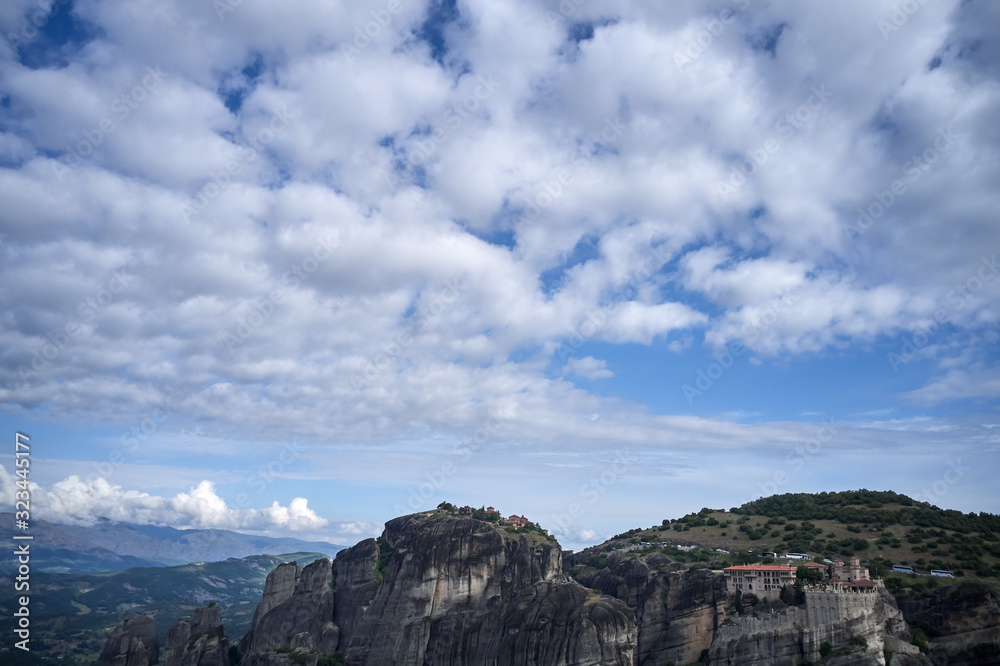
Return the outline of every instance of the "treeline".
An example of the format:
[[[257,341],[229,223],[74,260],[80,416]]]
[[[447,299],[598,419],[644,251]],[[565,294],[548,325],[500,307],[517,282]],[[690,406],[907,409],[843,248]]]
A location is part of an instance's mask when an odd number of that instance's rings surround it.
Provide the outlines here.
[[[941,509],[925,502],[917,502],[906,496],[890,491],[871,491],[864,490],[811,494],[798,493],[777,495],[748,502],[737,508],[730,509],[732,513],[777,517],[781,516],[790,520],[835,520],[844,524],[866,524],[876,526],[902,525],[953,530],[969,533],[978,532],[985,534],[1000,532],[1000,516],[987,513],[973,513],[965,514],[959,511]],[[885,505],[897,505],[889,509]]]

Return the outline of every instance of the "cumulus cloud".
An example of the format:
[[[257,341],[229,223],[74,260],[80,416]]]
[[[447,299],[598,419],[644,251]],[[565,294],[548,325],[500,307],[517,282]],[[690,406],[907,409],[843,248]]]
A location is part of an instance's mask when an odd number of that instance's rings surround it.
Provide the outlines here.
[[[732,2],[650,4],[589,0],[565,21],[529,0],[456,3],[456,19],[427,25],[432,0],[410,1],[368,40],[357,38],[385,2],[299,3],[292,9],[244,2],[219,15],[211,4],[166,0],[151,8],[86,1],[71,4],[71,38],[25,36],[0,45],[4,121],[0,133],[0,401],[6,414],[128,430],[166,399],[173,407],[170,428],[198,423],[215,439],[280,440],[293,431],[313,442],[376,445],[463,436],[479,427],[489,410],[507,410],[511,438],[600,445],[623,438],[677,448],[691,441],[723,442],[733,425],[583,392],[550,372],[568,346],[611,345],[654,359],[661,348],[696,355],[737,342],[751,348],[750,363],[809,361],[839,349],[869,349],[947,311],[936,346],[998,326],[1000,282],[979,277],[997,246],[1000,87],[994,47],[983,37],[1000,23],[1000,11],[989,2],[929,3],[884,38],[877,26],[893,12],[893,0],[817,4],[753,2],[712,34],[704,25]],[[120,496],[136,517],[145,511],[183,522],[220,520],[303,529],[317,520],[303,503],[243,510],[226,506],[209,486],[159,499],[80,479],[65,479],[51,497],[69,517],[74,496],[108,514]],[[911,397],[923,405],[995,396],[995,361],[927,350],[933,366]],[[17,35],[33,4],[20,0],[0,8],[0,30]],[[612,376],[604,363],[588,356],[567,363],[564,373],[598,380]]]
[[[477,399],[497,405],[520,373],[501,361],[528,348],[574,338],[609,300],[620,301],[587,340],[683,348],[678,333],[716,347],[738,339],[762,355],[804,354],[893,334],[938,307],[978,246],[942,241],[943,228],[930,220],[961,217],[970,239],[989,237],[996,194],[976,147],[986,143],[1000,95],[974,77],[979,62],[957,50],[975,35],[974,8],[924,7],[892,41],[847,38],[821,26],[838,25],[851,34],[875,24],[891,3],[849,3],[838,9],[764,6],[741,13],[691,63],[677,64],[709,16],[691,6],[656,12],[637,5],[590,2],[578,12],[592,36],[577,40],[532,3],[508,0],[483,8],[461,5],[462,21],[447,25],[447,58],[410,32],[427,10],[426,2],[410,5],[359,52],[346,50],[376,4],[337,9],[306,5],[279,16],[263,7],[241,6],[219,18],[208,8],[170,1],[166,29],[141,12],[127,21],[110,8],[86,3],[73,9],[92,42],[60,67],[38,68],[7,49],[4,93],[11,101],[12,121],[3,135],[13,157],[0,170],[0,189],[5,201],[5,311],[0,397],[22,411],[52,400],[54,413],[123,423],[149,400],[135,393],[112,402],[124,375],[156,389],[156,398],[186,396],[184,413],[210,420],[239,409],[244,433],[274,433],[305,418],[326,436],[353,436],[362,424],[321,422],[325,413],[364,414],[376,396],[421,388],[444,366],[464,386],[482,387]],[[908,188],[860,237],[843,233],[895,177]],[[915,180],[905,165],[952,125],[955,137]],[[772,138],[779,147],[726,198],[719,188]],[[984,290],[972,296],[957,325],[979,326],[998,294]],[[562,389],[536,375],[528,391],[555,404]],[[797,303],[772,321],[771,302],[780,296]],[[197,47],[174,49],[168,36],[179,30]],[[748,37],[784,25],[771,46]],[[406,393],[389,406],[419,405],[421,395]],[[108,291],[116,270],[129,276],[123,290]],[[862,80],[845,77],[852,63],[865,63]],[[115,69],[98,66],[104,52],[117,53]],[[105,116],[114,121],[113,131],[93,133]],[[448,284],[461,284],[454,297],[437,297]],[[973,179],[962,175],[973,162],[982,165]],[[13,27],[18,13],[9,10],[0,19]],[[334,237],[337,247],[317,249],[317,242]]]
[[[269,507],[262,509],[244,509],[231,507],[217,493],[213,483],[206,480],[173,497],[161,497],[134,490],[126,490],[100,477],[86,479],[73,475],[47,487],[31,484],[36,517],[60,524],[91,525],[100,519],[139,524],[166,525],[178,528],[209,528],[266,532],[273,530],[284,532],[314,532],[329,525],[329,521],[308,507],[308,500],[297,496],[285,507],[276,501]],[[16,478],[0,465],[0,495],[9,496],[12,504]],[[358,526],[353,524],[346,533],[356,535]]]
[[[564,367],[563,371],[568,374],[574,374],[591,380],[604,379],[613,377],[614,373],[608,368],[606,361],[587,356],[583,358],[574,358],[569,360]]]

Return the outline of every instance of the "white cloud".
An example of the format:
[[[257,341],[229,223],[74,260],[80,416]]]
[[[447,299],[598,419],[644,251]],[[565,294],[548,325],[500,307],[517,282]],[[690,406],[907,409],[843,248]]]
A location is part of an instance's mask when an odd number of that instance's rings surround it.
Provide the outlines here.
[[[315,532],[328,525],[329,521],[310,509],[306,498],[296,497],[285,507],[276,502],[264,509],[244,509],[231,507],[218,495],[212,482],[206,480],[173,497],[161,497],[134,490],[126,490],[100,477],[86,479],[73,475],[48,487],[32,484],[34,515],[48,521],[62,524],[91,525],[100,519],[139,524],[167,525],[179,528],[210,528],[267,532],[273,530],[284,532]],[[0,494],[13,500],[15,478],[0,465]]]
[[[551,25],[541,4],[520,0],[458,5],[463,20],[449,27],[443,67],[417,35],[430,3],[412,2],[351,60],[341,49],[385,2],[301,3],[290,9],[244,2],[220,18],[211,5],[170,0],[121,5],[88,1],[72,5],[93,38],[82,48],[63,48],[52,66],[35,67],[1,45],[5,128],[0,137],[0,256],[0,399],[9,415],[41,415],[54,422],[132,428],[164,398],[175,406],[171,428],[204,423],[208,440],[281,439],[292,430],[313,441],[385,445],[462,436],[478,427],[488,409],[507,410],[512,441],[724,445],[734,430],[712,419],[652,414],[639,404],[589,394],[545,373],[567,343],[662,346],[682,355],[741,341],[759,358],[810,359],[836,348],[861,348],[906,331],[948,304],[950,291],[974,277],[984,253],[997,246],[997,113],[1000,107],[996,50],[986,38],[999,19],[996,7],[982,3],[929,3],[886,41],[876,23],[892,11],[892,0],[817,5],[764,3],[738,15],[693,62],[678,68],[674,57],[698,38],[714,6],[589,0],[573,14],[578,27],[593,21],[593,38],[568,40],[569,21]],[[143,510],[190,521],[233,515],[238,524],[304,526],[316,521],[302,504],[240,513],[197,484],[172,498],[128,497],[130,515]],[[923,353],[940,367],[911,398],[923,403],[996,397],[991,372],[975,354],[949,353],[955,341],[944,332]],[[961,336],[996,326],[1000,314],[999,280],[965,297],[949,323]],[[58,492],[108,510],[131,491],[68,478]],[[737,190],[723,199],[718,187],[773,138],[780,146]],[[860,237],[843,232],[897,180],[907,186]],[[151,67],[163,71],[163,81],[123,118],[113,109]],[[57,171],[107,117],[115,123],[74,167]],[[830,99],[790,132],[787,121],[819,87]],[[611,376],[602,360],[570,360],[564,371],[593,379]],[[906,170],[950,126],[956,136],[924,169]],[[11,31],[32,7],[22,0],[0,8],[0,28]],[[752,34],[784,24],[773,54],[753,46]],[[313,262],[317,239],[339,238],[329,259]],[[185,220],[180,207],[211,191],[205,210]],[[266,140],[271,117],[287,108],[295,117]],[[122,290],[107,290],[119,268],[132,276]],[[529,201],[540,207],[536,220],[518,221]],[[225,105],[230,91],[243,94],[238,111]]]
[[[563,371],[568,374],[574,374],[592,380],[611,378],[614,374],[607,366],[606,361],[587,356],[583,358],[571,358],[564,366]]]

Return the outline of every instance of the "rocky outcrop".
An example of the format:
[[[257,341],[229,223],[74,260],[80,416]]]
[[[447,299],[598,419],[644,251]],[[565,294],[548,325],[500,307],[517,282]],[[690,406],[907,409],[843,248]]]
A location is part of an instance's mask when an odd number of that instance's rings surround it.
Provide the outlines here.
[[[863,594],[819,591],[807,592],[805,608],[792,607],[773,613],[767,612],[727,620],[720,628],[709,652],[709,665],[714,666],[777,666],[781,664],[821,660],[821,647],[827,643],[831,652],[824,664],[831,666],[884,666],[887,646],[891,644],[897,651],[916,652],[916,648],[909,645],[910,637],[905,622],[891,595],[884,591]]]
[[[379,542],[366,541],[338,554],[335,563],[337,581],[335,619],[341,633],[340,650],[349,666],[384,664],[419,664],[427,666],[454,666],[479,664],[536,665],[631,665],[636,637],[633,612],[621,601],[592,593],[561,573],[561,551],[558,544],[526,534],[512,539],[490,522],[432,514],[409,515],[389,522]]]
[[[252,666],[306,662],[314,665],[321,654],[332,654],[336,649],[340,634],[333,622],[334,596],[332,565],[329,558],[320,558],[304,568],[293,562],[278,566],[267,578],[261,604],[255,612],[250,630],[240,642],[241,665]],[[293,658],[291,650],[300,653]]]
[[[208,607],[196,609],[193,616],[181,618],[169,630],[165,646],[164,661],[166,666],[229,666],[229,645],[221,622],[218,604],[211,603]]]
[[[155,630],[153,618],[147,615],[139,615],[125,620],[115,627],[106,642],[97,662],[97,666],[148,666],[159,663],[159,642]]]
[[[624,604],[614,604],[587,590],[563,573],[552,579],[537,583],[521,591],[502,616],[499,634],[508,638],[489,651],[489,664],[614,664],[631,665],[637,632],[633,617]]]
[[[635,613],[638,625],[637,666],[651,666],[670,663],[708,663],[714,666],[775,666],[821,660],[820,648],[827,642],[831,650],[824,664],[865,666],[885,663],[884,650],[892,647],[897,655],[906,654],[913,664],[924,663],[916,653],[905,621],[891,595],[885,592],[864,595],[827,592],[808,593],[806,606],[785,608],[783,604],[741,617],[735,613],[722,576],[702,565],[672,563],[660,553],[639,557],[620,552],[609,555],[604,568],[579,575],[580,582],[624,601]]]
[[[537,532],[513,535],[491,523],[437,511],[390,520],[379,540],[369,539],[338,553],[336,561],[318,560],[304,569],[282,564],[270,574],[250,631],[239,643],[241,666],[306,666],[343,661],[350,666],[380,666],[384,664],[431,666],[571,666],[632,666],[637,633],[634,615],[625,603],[585,588],[561,572],[561,548]]]
[[[710,647],[717,627],[724,619],[726,594],[724,582],[705,568],[688,572],[687,564],[671,563],[663,554],[654,554],[647,558],[627,557],[623,554],[615,554],[608,558],[606,568],[580,578],[580,582],[621,600],[634,610],[638,624],[637,665],[675,663],[695,663]]]
[[[562,572],[562,552],[558,544],[537,532],[510,532],[492,523],[441,510],[406,516],[388,522],[380,539],[370,539],[303,568],[293,563],[280,566],[270,574],[250,631],[240,643],[241,666],[383,666],[659,666],[665,664],[706,663],[710,666],[780,666],[810,662],[833,666],[884,666],[889,654],[892,666],[1000,665],[1000,605],[997,593],[986,587],[963,585],[922,594],[900,593],[900,603],[880,586],[866,590],[825,586],[804,590],[805,604],[790,607],[778,600],[751,603],[749,594],[736,609],[718,567],[672,563],[661,553],[584,554],[576,560],[601,569],[584,568],[577,581]],[[930,655],[918,653],[907,620],[931,637]],[[175,666],[203,666],[196,661]]]
[[[928,591],[917,592],[907,589],[897,591],[895,595],[897,604],[910,624],[923,630],[929,639],[929,656],[935,665],[962,666],[984,666],[1000,664],[1000,595],[996,590],[979,583],[961,583]]]

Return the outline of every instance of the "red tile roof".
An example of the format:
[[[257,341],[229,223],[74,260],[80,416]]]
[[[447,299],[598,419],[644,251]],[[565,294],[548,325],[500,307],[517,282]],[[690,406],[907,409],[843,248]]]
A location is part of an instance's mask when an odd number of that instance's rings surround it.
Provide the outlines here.
[[[794,568],[782,565],[741,565],[737,566],[733,566],[723,569],[726,571],[736,570],[737,571],[790,571],[795,572]]]

